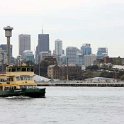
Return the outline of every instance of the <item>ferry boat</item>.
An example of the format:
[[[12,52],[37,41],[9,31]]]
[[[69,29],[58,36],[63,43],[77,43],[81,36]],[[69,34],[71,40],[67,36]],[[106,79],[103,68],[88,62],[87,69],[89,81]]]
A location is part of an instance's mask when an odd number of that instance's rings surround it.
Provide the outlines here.
[[[37,84],[33,79],[34,73],[33,66],[17,66],[13,65],[15,66],[8,66],[6,69],[6,73],[4,74],[0,74],[0,97],[4,97],[19,96],[24,96],[34,98],[44,98],[45,96],[45,90],[47,89],[43,88],[39,88],[38,89]]]

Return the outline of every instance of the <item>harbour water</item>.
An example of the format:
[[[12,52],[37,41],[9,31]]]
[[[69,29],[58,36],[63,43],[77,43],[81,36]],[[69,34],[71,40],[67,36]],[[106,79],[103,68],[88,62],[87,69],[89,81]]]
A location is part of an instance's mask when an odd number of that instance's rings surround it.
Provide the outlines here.
[[[53,124],[124,124],[124,88],[122,87],[46,87],[46,98],[39,98],[35,99],[31,98],[0,98],[0,124]]]

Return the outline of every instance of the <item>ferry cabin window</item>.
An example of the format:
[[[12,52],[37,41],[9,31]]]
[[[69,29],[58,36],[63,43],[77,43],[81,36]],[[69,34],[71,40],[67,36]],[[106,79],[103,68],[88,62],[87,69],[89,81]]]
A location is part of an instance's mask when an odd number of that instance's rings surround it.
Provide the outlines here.
[[[16,76],[16,80],[19,81],[20,79],[19,75],[17,78]]]
[[[31,80],[31,77],[27,75],[20,76],[21,78],[21,80]]]
[[[16,70],[16,68],[12,68],[12,72],[15,72]]]
[[[8,80],[6,81],[13,81],[13,78],[11,77],[6,79]]]
[[[27,71],[31,72],[29,71],[33,72],[33,67],[29,67],[28,66]]]
[[[20,70],[21,72],[21,68],[17,68],[18,73]]]
[[[26,76],[26,80],[30,80],[30,76]]]
[[[31,71],[31,69],[29,68],[27,68],[27,71]]]
[[[0,79],[0,82],[6,82],[6,79]]]
[[[26,71],[26,68],[22,68],[22,71]]]
[[[23,80],[23,76],[20,76],[20,79]]]
[[[4,89],[2,88],[4,87],[0,86],[0,90]]]
[[[8,68],[7,71],[10,72],[15,72],[16,70],[16,68]]]

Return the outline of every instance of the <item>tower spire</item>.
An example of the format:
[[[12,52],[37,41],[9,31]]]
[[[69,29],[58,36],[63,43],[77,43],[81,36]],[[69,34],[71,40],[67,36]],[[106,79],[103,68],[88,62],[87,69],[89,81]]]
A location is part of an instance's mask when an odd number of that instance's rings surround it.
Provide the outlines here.
[[[43,33],[43,25],[42,27],[42,35]]]

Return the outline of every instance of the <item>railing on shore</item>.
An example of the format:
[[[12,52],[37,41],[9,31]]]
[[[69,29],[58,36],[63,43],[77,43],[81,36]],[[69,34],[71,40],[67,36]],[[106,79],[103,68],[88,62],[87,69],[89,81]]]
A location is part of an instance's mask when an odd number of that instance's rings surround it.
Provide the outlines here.
[[[54,82],[42,83],[38,83],[38,86],[65,86],[80,87],[124,87],[124,82],[103,82],[105,83],[101,82],[93,82],[79,81],[66,81],[68,82],[64,81],[58,81]]]

